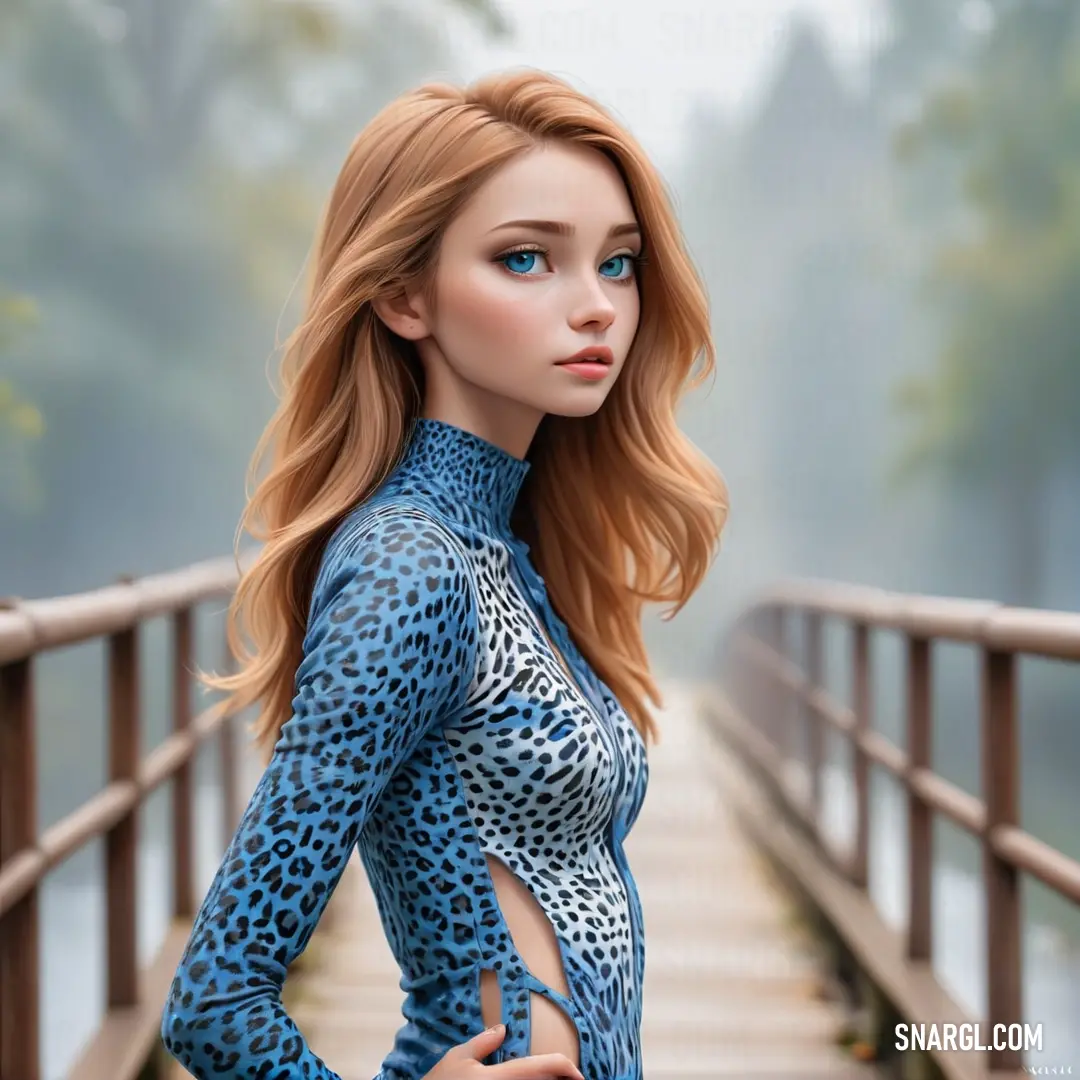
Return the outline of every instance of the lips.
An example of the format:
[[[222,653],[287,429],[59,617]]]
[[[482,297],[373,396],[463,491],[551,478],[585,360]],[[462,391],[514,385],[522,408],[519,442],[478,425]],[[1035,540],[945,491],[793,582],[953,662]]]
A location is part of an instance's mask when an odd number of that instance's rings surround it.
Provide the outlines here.
[[[611,348],[604,346],[592,346],[586,348],[558,363],[562,365],[586,362],[602,363],[610,366],[613,362],[613,354]]]

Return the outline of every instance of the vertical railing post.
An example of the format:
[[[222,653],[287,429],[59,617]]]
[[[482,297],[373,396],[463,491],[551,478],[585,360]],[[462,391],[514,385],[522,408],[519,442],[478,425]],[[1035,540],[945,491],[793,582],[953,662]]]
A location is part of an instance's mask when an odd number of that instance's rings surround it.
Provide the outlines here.
[[[803,703],[803,724],[806,730],[809,774],[810,778],[810,808],[813,822],[820,838],[822,823],[822,789],[825,760],[825,720],[806,699]],[[809,687],[814,690],[821,689],[823,678],[822,643],[822,617],[818,611],[806,611],[805,622],[805,669]]]
[[[193,791],[193,762],[190,758],[177,770],[172,783],[173,865],[173,912],[176,917],[186,917],[194,914]],[[188,607],[173,613],[173,643],[172,666],[173,690],[173,730],[181,734],[191,726],[192,614]]]
[[[777,733],[776,742],[780,764],[786,775],[790,775],[790,767],[794,754],[794,731],[792,725],[793,690],[782,681],[777,681],[776,714]],[[772,644],[781,661],[787,661],[789,657],[790,633],[790,623],[788,609],[780,605],[775,611],[772,633]]]
[[[39,1080],[39,891],[35,884],[0,920],[0,1077]],[[37,842],[37,777],[31,659],[0,666],[0,866]]]
[[[777,761],[782,773],[784,763],[785,736],[783,730],[784,708],[787,696],[780,681],[770,672],[767,686],[765,716],[768,736],[777,755]],[[764,614],[764,639],[774,652],[782,658],[784,650],[784,609],[778,606],[770,606]]]
[[[986,808],[984,833],[982,839],[986,918],[987,1018],[991,1031],[996,1024],[1022,1023],[1021,889],[1018,870],[993,851],[992,838],[997,827],[1018,824],[1018,768],[1016,709],[1016,657],[1011,653],[985,648],[983,654],[982,730],[981,735],[983,796]],[[1018,1070],[1023,1065],[1020,1050],[990,1050],[990,1070]]]
[[[852,742],[852,768],[856,815],[856,831],[850,866],[850,878],[857,887],[867,887],[868,877],[870,822],[869,759],[861,744],[861,737],[871,727],[871,682],[869,640],[869,629],[866,623],[859,621],[853,626],[853,702],[854,728]]]
[[[138,995],[137,928],[137,830],[139,808],[136,804],[106,833],[107,949],[107,1000],[110,1008],[136,1004]],[[139,763],[139,703],[137,629],[132,627],[113,634],[109,640],[109,775],[112,782],[135,781]]]
[[[774,739],[774,727],[773,723],[774,679],[771,669],[754,656],[745,669],[749,674],[746,685],[748,711],[756,718],[758,730],[772,746]],[[763,641],[771,645],[771,609],[754,611],[752,617],[747,620],[747,641]]]
[[[907,643],[907,743],[909,775],[907,779],[909,904],[907,932],[907,957],[914,961],[928,961],[932,954],[932,914],[933,816],[931,810],[911,786],[911,775],[915,770],[930,769],[932,760],[931,696],[931,645],[926,638],[909,637]]]

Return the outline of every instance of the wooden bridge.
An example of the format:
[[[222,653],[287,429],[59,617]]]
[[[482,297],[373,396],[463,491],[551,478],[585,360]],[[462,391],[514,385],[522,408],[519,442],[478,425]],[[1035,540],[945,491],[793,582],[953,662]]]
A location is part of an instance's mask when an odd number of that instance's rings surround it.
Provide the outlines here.
[[[647,1080],[742,1077],[764,1080],[852,1079],[889,1073],[978,1080],[1023,1075],[1020,1049],[940,1050],[900,1057],[893,1052],[893,1023],[1023,1023],[1020,884],[1030,875],[1073,904],[1080,903],[1080,863],[1029,836],[1018,823],[1017,665],[1024,654],[1080,662],[1080,616],[885,593],[839,585],[792,584],[764,596],[731,628],[715,683],[672,688],[661,741],[651,752],[650,797],[627,846],[644,904],[648,939],[643,1030]],[[225,560],[64,598],[6,603],[0,610],[0,1080],[57,1080],[42,1071],[40,895],[45,875],[96,838],[104,838],[106,1009],[101,1025],[63,1074],[66,1080],[135,1080],[178,1075],[160,1051],[158,1030],[164,997],[197,906],[194,859],[196,821],[193,776],[195,757],[211,738],[219,743],[225,812],[219,848],[230,835],[250,779],[231,723],[192,708],[194,620],[233,589],[236,569]],[[314,1047],[345,1080],[373,1077],[400,1021],[398,978],[358,863],[350,867],[314,939],[286,982],[287,1005]],[[36,821],[38,734],[34,708],[35,659],[43,652],[94,639],[108,643],[109,773],[107,785],[79,810],[42,831]],[[934,887],[932,829],[939,814],[978,838],[983,860],[986,1001],[978,1016],[968,1016],[935,977],[931,916]],[[970,642],[982,655],[981,799],[951,784],[932,769],[932,658],[937,641]],[[900,935],[885,924],[868,893],[871,858],[871,771],[877,767],[904,785],[908,809],[906,926]],[[172,925],[148,967],[138,964],[138,824],[148,795],[167,782],[171,788]],[[149,619],[171,620],[172,732],[147,755],[140,748],[140,634]],[[906,646],[906,735],[901,748],[873,726],[871,637],[884,629],[900,635]],[[838,737],[849,746],[852,843],[840,848],[823,825],[823,778],[829,741]],[[846,694],[829,689],[824,674],[824,626],[831,622],[847,634],[851,677]]]

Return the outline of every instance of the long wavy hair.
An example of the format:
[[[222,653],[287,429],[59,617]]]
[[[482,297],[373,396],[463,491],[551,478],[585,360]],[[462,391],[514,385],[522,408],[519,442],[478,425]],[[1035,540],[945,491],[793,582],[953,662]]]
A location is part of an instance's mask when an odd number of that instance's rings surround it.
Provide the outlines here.
[[[486,76],[465,89],[441,83],[427,84],[392,101],[356,136],[331,194],[316,241],[306,313],[285,346],[281,371],[281,401],[254,454],[248,486],[255,485],[238,528],[263,544],[242,574],[228,613],[228,640],[239,669],[204,681],[227,695],[220,706],[227,715],[259,705],[252,731],[269,750],[290,713],[314,581],[327,539],[344,516],[378,487],[399,461],[424,400],[423,373],[414,346],[391,332],[374,313],[372,301],[412,288],[434,303],[434,270],[444,229],[471,196],[501,165],[553,139],[599,150],[619,168],[641,225],[646,255],[639,272],[641,320],[624,368],[605,404],[588,419],[546,416],[529,451],[531,468],[515,509],[514,529],[531,547],[537,569],[579,648],[619,700],[648,743],[659,736],[646,702],[662,703],[648,664],[641,623],[645,603],[671,604],[667,618],[684,606],[709,569],[728,513],[727,489],[721,476],[680,432],[674,412],[683,393],[711,374],[715,363],[706,293],[686,250],[662,181],[636,141],[596,103],[553,75],[529,69]]]

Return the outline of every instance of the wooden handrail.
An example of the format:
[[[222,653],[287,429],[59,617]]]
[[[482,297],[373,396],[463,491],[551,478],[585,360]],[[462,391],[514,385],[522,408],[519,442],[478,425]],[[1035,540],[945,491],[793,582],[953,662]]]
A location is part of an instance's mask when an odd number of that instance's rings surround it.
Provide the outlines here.
[[[35,600],[7,600],[0,614],[0,663],[7,664],[52,649],[114,635],[155,617],[181,612],[209,599],[230,594],[239,576],[236,564],[232,559],[214,559],[169,573],[128,580],[122,583],[78,594]]]
[[[865,892],[870,840],[869,769],[881,767],[907,788],[909,915],[902,956],[888,972],[892,985],[934,986],[935,1002],[949,999],[925,974],[932,955],[932,815],[940,813],[982,841],[988,921],[988,1023],[1021,1021],[1019,877],[1028,873],[1068,900],[1080,904],[1080,863],[1024,832],[1017,819],[1016,656],[1028,654],[1080,662],[1080,615],[1011,609],[995,604],[898,594],[824,582],[796,582],[775,587],[750,607],[731,632],[727,659],[736,707],[727,718],[749,762],[767,777],[779,800],[849,885]],[[154,961],[142,973],[136,969],[133,929],[138,893],[136,846],[138,813],[150,792],[173,780],[173,913],[183,921],[194,915],[192,761],[212,735],[221,739],[226,839],[235,825],[236,759],[231,727],[214,707],[194,716],[191,709],[192,612],[203,602],[230,594],[239,568],[223,559],[74,596],[0,604],[0,996],[5,1002],[0,1033],[0,1076],[39,1080],[39,889],[44,875],[99,836],[106,839],[108,1013],[69,1075],[70,1080],[135,1080],[157,1033],[161,1002],[187,933],[173,932]],[[100,638],[108,641],[110,682],[110,778],[105,788],[44,832],[38,828],[33,661],[43,651]],[[932,649],[937,641],[969,642],[983,650],[983,798],[971,796],[932,770]],[[163,615],[172,619],[173,733],[144,757],[138,747],[138,642],[142,622]],[[907,641],[907,750],[899,748],[871,727],[871,635],[880,629],[899,631]],[[837,852],[821,830],[823,741],[830,730],[851,742],[857,818],[853,851]],[[822,627],[827,618],[846,622],[854,633],[852,703],[837,701],[823,685]],[[803,734],[810,790],[792,786],[786,769]],[[790,655],[788,627],[793,617],[805,620],[805,654],[800,662]],[[1021,1063],[1015,1051],[991,1051],[990,1066],[996,1072],[1015,1071]],[[969,1076],[951,1059],[942,1062],[949,1076]],[[749,672],[757,693],[739,694]],[[911,1015],[914,1022],[942,1020],[942,1015]],[[918,1014],[919,994],[908,1004]]]
[[[39,1080],[40,983],[39,890],[46,873],[99,837],[105,841],[107,1011],[101,1026],[68,1075],[73,1080],[107,1076],[112,1080],[133,1080],[142,1071],[156,1038],[164,996],[186,934],[182,927],[169,934],[157,958],[142,972],[137,965],[136,934],[139,889],[137,850],[139,812],[150,793],[166,781],[173,780],[173,915],[184,921],[194,915],[193,793],[192,762],[200,747],[216,734],[220,743],[225,810],[224,835],[230,837],[236,821],[237,762],[231,726],[216,707],[191,716],[192,612],[203,602],[231,594],[240,572],[233,560],[221,559],[76,595],[41,600],[0,602],[0,1001],[0,1077]],[[36,822],[37,766],[34,661],[44,651],[97,639],[108,642],[109,778],[106,787],[58,822],[40,833]],[[139,638],[143,622],[159,616],[170,616],[172,631],[173,732],[145,757],[140,751]]]
[[[1018,821],[1017,659],[1024,655],[1080,662],[1080,614],[1019,609],[968,600],[902,595],[839,583],[797,580],[772,587],[740,616],[726,639],[724,672],[727,704],[711,714],[766,783],[775,798],[819,853],[821,861],[806,866],[838,865],[847,881],[866,897],[870,812],[867,769],[872,763],[905,787],[908,801],[908,916],[904,952],[884,974],[895,987],[932,960],[932,822],[940,813],[981,842],[986,920],[986,1025],[1022,1023],[1021,873],[1037,878],[1062,898],[1080,905],[1080,862],[1025,833]],[[982,798],[970,795],[935,772],[930,764],[933,727],[931,692],[933,645],[942,641],[970,643],[980,649],[982,658],[981,716]],[[906,640],[907,750],[901,748],[870,727],[872,693],[871,634],[880,630],[898,631]],[[838,856],[821,825],[821,780],[824,732],[831,730],[850,743],[856,818],[853,849]],[[822,625],[831,618],[852,630],[851,705],[837,700],[822,684]],[[992,1074],[1016,1073],[1023,1064],[1018,1050],[988,1050],[988,1067]],[[791,746],[805,745],[810,795],[790,783]],[[797,661],[788,645],[794,618],[803,619],[805,656]],[[941,1022],[916,996],[909,1003],[912,1023]],[[938,1060],[949,1077],[974,1076],[947,1054]],[[943,990],[935,989],[934,1002],[949,1000]]]

